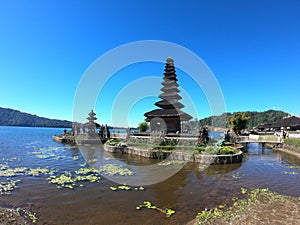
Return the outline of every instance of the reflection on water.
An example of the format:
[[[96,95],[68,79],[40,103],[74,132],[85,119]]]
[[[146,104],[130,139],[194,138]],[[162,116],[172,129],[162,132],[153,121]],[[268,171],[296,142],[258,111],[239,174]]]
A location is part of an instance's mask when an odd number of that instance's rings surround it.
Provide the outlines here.
[[[1,195],[1,205],[11,207],[23,207],[37,213],[40,223],[55,224],[183,224],[194,218],[198,212],[207,207],[211,208],[220,204],[231,204],[231,198],[239,193],[241,187],[250,188],[267,188],[285,195],[300,196],[300,161],[294,157],[284,153],[273,151],[267,148],[263,150],[259,144],[249,144],[249,151],[241,164],[212,165],[204,169],[193,163],[188,163],[173,176],[162,182],[145,187],[145,191],[111,191],[109,187],[118,185],[104,178],[97,183],[82,182],[83,187],[78,186],[74,189],[58,189],[55,184],[47,182],[48,175],[43,174],[36,177],[25,174],[16,176],[11,179],[20,179],[19,188],[14,190],[10,195]],[[59,174],[63,174],[67,171],[73,173],[84,166],[86,156],[82,156],[79,149],[53,142],[51,136],[62,132],[62,129],[32,128],[0,127],[0,164],[5,164],[13,168],[19,167],[36,168],[51,168],[57,170]],[[154,210],[138,210],[134,208],[144,201],[149,201],[161,208],[173,208],[176,212],[172,217],[165,219],[164,215]],[[148,165],[157,163],[157,161],[122,155],[114,155],[119,161],[133,165]],[[92,158],[101,152],[92,149],[88,154]],[[103,163],[110,162],[110,156],[105,154]],[[0,177],[0,182],[6,181],[6,177]]]

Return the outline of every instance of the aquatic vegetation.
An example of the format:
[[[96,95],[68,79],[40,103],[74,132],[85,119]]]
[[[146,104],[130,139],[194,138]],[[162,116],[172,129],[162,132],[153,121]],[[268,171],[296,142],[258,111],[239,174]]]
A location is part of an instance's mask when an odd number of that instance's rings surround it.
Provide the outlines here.
[[[284,200],[292,199],[291,197],[283,196],[271,191],[267,188],[261,189],[254,189],[248,190],[245,188],[241,188],[241,192],[247,197],[244,199],[240,199],[237,197],[232,198],[233,206],[224,210],[226,205],[216,207],[212,209],[206,209],[198,213],[197,218],[197,224],[225,224],[225,221],[231,224],[239,224],[240,220],[239,219],[237,223],[234,219],[239,218],[241,213],[249,213],[249,210],[253,210],[253,206],[257,204],[262,205],[259,208],[257,213],[261,213],[261,207],[267,207],[275,204]],[[219,221],[220,218],[222,222]]]
[[[241,179],[244,175],[245,177],[245,175],[238,172],[234,174],[233,173],[232,178],[237,179]]]
[[[19,180],[14,180],[8,179],[4,182],[1,182],[0,185],[0,195],[2,195],[7,194],[7,195],[11,194],[11,193],[14,189],[18,187],[16,184],[21,181]]]
[[[141,186],[140,187],[136,187],[134,188],[129,186],[125,184],[124,185],[120,185],[117,187],[112,187],[111,185],[110,190],[115,191],[121,190],[128,191],[134,190],[137,191],[141,191],[145,190],[145,188]]]
[[[107,164],[105,165],[101,167],[100,167],[98,171],[108,175],[111,176],[116,175],[127,176],[127,175],[129,176],[134,174],[135,173],[127,168],[123,168],[119,166],[111,164]]]
[[[126,190],[127,191],[132,190],[131,187],[130,187],[126,185],[122,185],[118,186],[118,189],[121,190]]]
[[[88,162],[89,164],[97,162],[97,159],[89,159]]]
[[[61,148],[63,147],[51,146],[47,147],[43,147],[37,148],[39,147],[32,146],[33,150],[34,151],[29,151],[28,154],[32,154],[35,155],[36,158],[41,159],[46,159],[53,158],[54,160],[58,160],[62,158],[64,158],[67,156],[57,155],[58,153],[59,155],[59,151],[63,151],[65,150]]]
[[[57,185],[58,189],[59,188],[63,187],[72,189],[74,188],[76,184],[75,183],[76,181],[72,178],[72,174],[70,172],[66,172],[57,177],[53,175],[48,178],[49,182]]]
[[[221,217],[223,213],[218,207],[211,209],[207,209],[203,210],[197,214],[196,219],[198,220],[198,224],[205,224],[211,220],[211,219]]]
[[[247,189],[245,188],[241,188],[242,195],[243,194],[247,194]]]
[[[151,203],[150,201],[144,201],[143,204],[138,205],[140,206],[136,206],[137,211],[138,210],[142,210],[140,209],[145,208],[157,210],[166,215],[167,218],[174,214],[175,212],[176,211],[168,208],[164,209],[159,208]]]
[[[67,157],[65,156],[58,156],[53,159],[55,160],[59,160]]]
[[[102,178],[99,175],[95,174],[90,174],[88,175],[80,175],[75,177],[75,181],[89,181],[90,183],[94,183],[100,180]]]
[[[79,170],[75,171],[75,174],[71,174],[73,173],[67,171],[59,176],[51,175],[47,180],[51,183],[56,184],[58,188],[67,188],[72,189],[76,187],[81,187],[85,186],[82,184],[78,184],[78,182],[88,182],[93,183],[97,182],[102,179],[99,175],[97,170],[93,168],[80,168]]]
[[[91,167],[85,167],[81,168],[76,171],[75,170],[75,174],[87,174],[96,173],[100,172],[96,169]]]
[[[80,164],[81,167],[85,167],[87,165],[85,161],[84,163]]]
[[[134,190],[143,191],[145,190],[145,188],[141,186],[139,187],[135,187]]]
[[[29,175],[36,176],[40,176],[40,174],[51,175],[53,175],[56,171],[57,173],[57,170],[45,168],[40,168],[40,167],[38,168],[30,168],[28,172],[26,173]]]
[[[177,164],[183,164],[186,162],[182,160],[165,160],[159,163],[158,164],[158,165],[163,166],[165,166]]]
[[[0,177],[12,177],[23,174],[28,169],[25,167],[19,167],[14,169],[7,167],[9,166],[4,166],[0,168],[3,168],[1,169],[0,170]]]
[[[3,164],[0,164],[0,170],[4,170],[8,168],[9,167],[7,163]]]
[[[291,171],[283,171],[280,173],[287,175],[287,174],[292,175],[297,175],[298,173],[299,172]]]

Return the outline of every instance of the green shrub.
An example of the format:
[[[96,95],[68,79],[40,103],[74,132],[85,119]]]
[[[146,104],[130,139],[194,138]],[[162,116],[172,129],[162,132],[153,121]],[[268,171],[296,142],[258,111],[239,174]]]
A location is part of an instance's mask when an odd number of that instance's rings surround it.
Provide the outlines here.
[[[107,140],[105,144],[109,145],[110,146],[115,146],[119,145],[120,141],[119,141],[115,139],[111,139]]]
[[[148,124],[145,120],[144,122],[139,123],[138,128],[140,132],[146,132],[148,128]]]
[[[219,154],[223,155],[228,154],[234,154],[235,153],[235,149],[231,146],[223,146],[219,148]]]
[[[158,150],[173,150],[177,147],[175,146],[156,146],[154,147],[153,148],[153,149]]]
[[[200,147],[196,147],[196,149],[198,152],[202,152],[206,150],[206,147],[202,147],[204,146]]]
[[[207,146],[205,152],[205,153],[210,154],[217,154],[219,150],[219,148],[212,146]]]

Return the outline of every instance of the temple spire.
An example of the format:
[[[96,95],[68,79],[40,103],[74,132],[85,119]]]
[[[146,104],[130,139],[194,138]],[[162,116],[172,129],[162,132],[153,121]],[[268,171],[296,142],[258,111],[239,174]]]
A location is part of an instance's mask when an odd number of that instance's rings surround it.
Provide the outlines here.
[[[163,87],[161,89],[162,93],[158,97],[162,99],[154,104],[161,109],[153,110],[144,114],[148,122],[150,122],[151,130],[163,130],[167,132],[167,133],[172,132],[181,132],[181,121],[186,121],[191,119],[191,116],[181,111],[184,105],[179,102],[182,98],[179,94],[180,90],[178,89],[179,85],[177,83],[178,80],[174,64],[174,60],[169,56],[166,61],[164,72],[163,82],[161,83]]]

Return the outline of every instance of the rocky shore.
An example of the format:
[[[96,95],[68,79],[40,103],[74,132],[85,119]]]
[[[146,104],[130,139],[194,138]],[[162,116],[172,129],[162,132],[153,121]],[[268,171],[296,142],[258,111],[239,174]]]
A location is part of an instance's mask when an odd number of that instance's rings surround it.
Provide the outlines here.
[[[27,221],[17,210],[13,209],[4,208],[0,207],[0,224],[3,225],[18,225],[31,224],[31,222]]]

